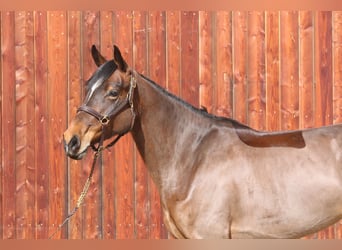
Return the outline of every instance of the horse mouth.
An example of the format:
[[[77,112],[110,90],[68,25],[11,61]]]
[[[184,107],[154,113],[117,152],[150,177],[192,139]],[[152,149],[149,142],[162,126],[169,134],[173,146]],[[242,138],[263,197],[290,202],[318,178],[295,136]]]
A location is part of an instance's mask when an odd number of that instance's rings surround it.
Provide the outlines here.
[[[67,156],[71,158],[72,159],[76,160],[80,160],[85,156],[87,149],[86,150],[80,153],[76,154],[67,153]]]
[[[71,150],[70,151],[67,145],[65,145],[65,151],[68,157],[70,157],[72,159],[77,160],[81,160],[85,155],[87,151],[88,147],[86,147],[83,151],[79,152],[75,152]]]

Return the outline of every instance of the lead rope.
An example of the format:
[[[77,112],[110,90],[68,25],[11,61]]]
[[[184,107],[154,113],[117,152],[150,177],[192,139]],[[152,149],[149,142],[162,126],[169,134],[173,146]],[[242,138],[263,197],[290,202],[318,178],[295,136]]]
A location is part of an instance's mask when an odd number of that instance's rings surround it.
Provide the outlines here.
[[[58,227],[49,237],[48,239],[52,239],[62,228],[71,218],[77,211],[82,204],[85,198],[91,183],[91,181],[94,171],[97,159],[104,149],[107,149],[115,144],[123,135],[124,134],[119,134],[112,142],[105,147],[102,147],[102,145],[103,139],[101,139],[100,143],[97,149],[92,148],[95,151],[91,169],[88,177],[85,183],[82,191],[73,210],[69,213],[65,219]]]

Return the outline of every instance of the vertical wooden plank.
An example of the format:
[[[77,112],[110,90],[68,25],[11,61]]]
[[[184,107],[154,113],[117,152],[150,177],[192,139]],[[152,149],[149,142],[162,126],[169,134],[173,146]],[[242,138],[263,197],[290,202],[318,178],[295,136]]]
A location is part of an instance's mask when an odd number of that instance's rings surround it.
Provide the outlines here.
[[[16,13],[15,18],[15,37],[16,67],[16,157],[16,217],[17,239],[35,239],[35,185],[34,146],[34,118],[32,115],[34,112],[34,99],[35,91],[33,69],[33,13],[21,11]]]
[[[104,239],[113,239],[115,236],[115,229],[116,231],[115,222],[115,167],[114,150],[110,150],[103,152],[103,164],[102,162],[103,170],[103,194],[102,199],[103,219],[102,228],[103,232],[102,234]],[[101,52],[108,60],[113,58],[113,11],[100,11],[100,35],[101,39],[100,44]]]
[[[149,74],[150,78],[161,86],[166,88],[166,37],[165,16],[165,12],[157,11],[153,11],[149,13],[148,24],[149,31],[148,42],[149,40],[148,47],[148,54]],[[162,213],[160,201],[160,197],[157,188],[150,178],[149,184],[150,206],[150,239],[156,239],[165,238],[167,234],[164,226],[161,213]]]
[[[315,127],[332,124],[333,120],[333,105],[332,62],[332,13],[327,11],[319,11],[315,13],[315,57],[314,64],[316,88],[315,89]],[[334,236],[334,226],[332,226],[318,233],[318,238],[322,239],[333,238]]]
[[[148,17],[148,30],[149,28],[148,37],[148,41],[149,55],[148,53],[149,74],[150,78],[154,81],[159,85],[166,88],[166,67],[165,69],[166,58],[165,54],[166,48],[166,37],[165,16],[165,12],[159,11],[150,11]]]
[[[35,78],[35,153],[36,179],[36,207],[37,213],[36,217],[37,231],[36,239],[45,239],[49,237],[48,232],[49,234],[49,197],[48,199],[49,191],[49,153],[47,145],[49,144],[48,131],[49,124],[48,115],[48,87],[47,76],[48,72],[47,63],[47,13],[45,12],[39,11],[34,13],[34,37],[35,41],[34,46],[35,56],[34,60]]]
[[[334,83],[333,90],[333,110],[334,118],[333,120],[334,124],[342,123],[342,11],[333,11],[333,22],[332,20],[333,27],[333,46],[332,50],[333,58],[333,85]],[[342,235],[338,235],[341,237],[342,237]]]
[[[281,91],[281,130],[293,130],[299,128],[299,87],[298,64],[299,66],[298,57],[298,12],[294,11],[282,11],[280,15],[280,28],[281,32],[280,45],[281,54],[280,77],[281,81],[280,85]]]
[[[220,116],[233,117],[233,62],[232,39],[232,14],[227,11],[216,11],[216,18],[214,26],[216,40],[214,45],[213,43],[216,61],[214,73],[216,69],[216,77],[215,100],[213,100],[215,108],[215,113]]]
[[[15,136],[16,138],[15,127],[16,118],[15,111],[15,53],[14,46],[15,42],[13,29],[15,22],[14,12],[4,12],[2,15],[1,29],[2,33],[1,40],[1,47],[2,51],[1,55],[3,68],[2,73],[2,132],[1,139],[3,152],[2,156],[3,176],[3,186],[2,188],[3,192],[2,211],[6,211],[3,216],[3,232],[2,239],[16,239],[16,200],[15,196],[16,190],[15,147]]]
[[[213,59],[212,47],[213,45],[212,38],[213,32],[212,21],[213,17],[213,13],[209,11],[201,11],[197,14],[199,14],[199,72],[199,106],[202,106],[206,108],[208,112],[213,113],[214,87],[214,81],[213,71],[216,65]]]
[[[85,224],[83,226],[83,237],[89,239],[101,238],[102,216],[101,200],[102,172],[101,161],[98,161],[96,167],[88,193],[83,209],[84,215],[83,220]],[[91,46],[94,44],[98,46],[100,42],[99,13],[100,12],[86,11],[83,16],[83,35],[82,40],[83,52],[83,79],[87,81],[97,68],[93,60],[91,54]],[[93,155],[89,152],[82,162],[83,176],[84,183],[89,174],[90,169],[92,162]]]
[[[316,106],[315,110],[316,116],[315,126],[321,126],[331,124],[333,120],[332,111],[332,52],[331,48],[332,44],[332,30],[331,25],[332,17],[331,12],[325,11],[318,11],[315,15],[315,67],[316,93]]]
[[[150,233],[150,211],[149,188],[149,178],[146,167],[139,153],[138,153],[136,149],[134,151],[136,156],[135,183],[135,224],[136,238],[141,239],[149,239]],[[148,66],[147,39],[149,30],[147,24],[148,11],[134,11],[133,28],[133,64],[132,66],[134,70],[140,73],[145,75],[148,71]]]
[[[66,13],[62,11],[51,11],[48,14],[48,65],[49,72],[48,77],[49,121],[48,135],[50,141],[49,146],[49,218],[50,228],[49,235],[53,232],[64,219],[67,213],[67,172],[66,157],[63,148],[63,140],[62,135],[66,127],[67,101],[67,29],[66,25],[67,21]],[[61,231],[56,234],[55,238],[67,238],[67,232],[65,226]]]
[[[266,35],[266,48],[265,52],[266,62],[266,131],[280,131],[280,107],[279,68],[279,12],[275,11],[266,12]]]
[[[265,130],[266,126],[265,125],[266,96],[265,75],[265,30],[264,13],[262,12],[252,11],[248,13],[248,83],[248,122],[250,126],[256,129],[261,130]]]
[[[124,136],[117,144],[115,147],[115,163],[116,185],[116,197],[115,195],[116,203],[116,239],[130,239],[135,237],[134,222],[134,199],[134,173],[135,165],[134,158],[132,157],[134,148],[132,138],[129,136]],[[115,32],[114,40],[120,49],[122,54],[128,65],[132,65],[132,44],[133,40],[132,35],[132,12],[128,11],[117,11],[115,14],[114,28]]]
[[[198,50],[199,42],[199,27],[198,20],[199,16],[198,12],[190,11],[184,11],[181,15],[181,70],[182,98],[194,106],[199,107],[199,48]]]
[[[68,81],[68,124],[75,115],[82,101],[82,91],[84,87],[84,82],[82,81],[81,42],[81,13],[78,11],[70,11],[68,14]],[[81,169],[82,169],[82,162],[74,160],[68,159],[68,165],[69,167],[68,172],[69,180],[68,180],[70,189],[69,192],[69,203],[68,212],[72,211],[83,188],[84,180]],[[69,232],[68,239],[81,239],[83,230],[84,230],[83,223],[82,210],[80,209],[72,218],[69,223]]]
[[[300,128],[309,128],[314,126],[314,92],[313,67],[314,63],[313,46],[313,16],[311,11],[300,11],[299,14],[299,74],[300,116]]]
[[[167,81],[166,86],[169,91],[177,96],[181,96],[181,37],[180,33],[181,27],[181,11],[166,11],[166,32],[167,40],[166,38],[167,50]]]
[[[233,77],[234,85],[234,118],[242,123],[247,124],[247,60],[247,12],[240,12],[238,11],[233,13],[233,63],[234,79]]]

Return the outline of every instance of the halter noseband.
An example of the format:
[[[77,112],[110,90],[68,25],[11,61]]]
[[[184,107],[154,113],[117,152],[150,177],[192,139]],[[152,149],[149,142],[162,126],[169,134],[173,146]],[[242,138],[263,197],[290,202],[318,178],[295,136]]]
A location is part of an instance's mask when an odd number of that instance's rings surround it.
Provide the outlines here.
[[[112,146],[117,142],[120,137],[129,132],[133,128],[135,120],[136,114],[134,108],[133,98],[134,94],[134,90],[136,87],[136,78],[132,73],[129,90],[125,99],[119,104],[114,106],[112,110],[108,113],[104,115],[100,114],[99,112],[83,103],[77,110],[78,113],[82,111],[96,118],[100,123],[102,128],[102,132],[100,140],[97,148],[93,145],[91,145],[92,149],[97,152],[103,149],[104,136],[104,132],[105,128],[109,123],[111,119],[112,119],[118,114],[123,111],[123,110],[127,105],[130,109],[132,114],[131,124],[129,129],[119,134],[114,140],[114,141],[109,144],[104,148],[107,148]]]

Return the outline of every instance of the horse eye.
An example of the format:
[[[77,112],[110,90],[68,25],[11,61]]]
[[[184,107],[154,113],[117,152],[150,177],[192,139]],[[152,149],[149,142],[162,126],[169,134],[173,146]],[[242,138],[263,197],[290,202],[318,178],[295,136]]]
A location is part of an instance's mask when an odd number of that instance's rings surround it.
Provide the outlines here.
[[[111,90],[105,95],[107,96],[115,98],[116,97],[120,94],[119,93],[117,90]]]

